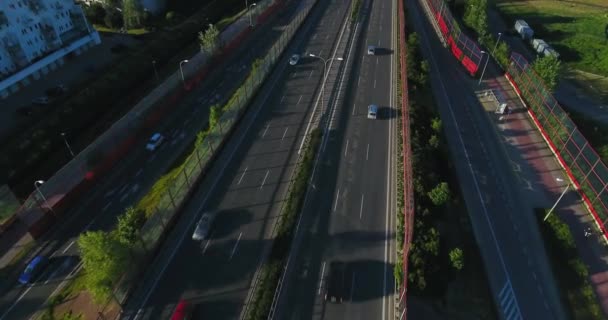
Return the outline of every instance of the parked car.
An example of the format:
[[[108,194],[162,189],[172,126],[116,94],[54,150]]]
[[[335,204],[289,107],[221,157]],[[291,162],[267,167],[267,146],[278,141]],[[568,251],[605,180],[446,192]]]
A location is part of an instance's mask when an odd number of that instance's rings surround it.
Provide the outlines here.
[[[289,60],[289,64],[292,65],[296,65],[299,61],[301,56],[298,54],[293,54]]]
[[[48,97],[56,97],[60,96],[64,94],[68,91],[67,87],[61,84],[57,85],[57,86],[47,89],[45,92]]]
[[[191,319],[192,314],[193,312],[193,308],[192,304],[185,300],[180,300],[177,305],[171,317],[171,320],[184,320]]]
[[[20,284],[26,284],[31,283],[39,276],[41,271],[46,267],[48,263],[48,259],[43,256],[37,256],[31,260],[28,264],[26,268],[20,276],[18,280]]]
[[[50,103],[50,100],[48,96],[41,96],[32,100],[32,103],[38,105],[46,105]]]
[[[333,261],[329,264],[328,275],[326,279],[326,289],[324,298],[326,302],[327,301],[335,303],[343,303],[344,290],[345,262]]]
[[[377,119],[378,110],[378,106],[373,104],[368,106],[368,111],[367,118],[370,119]]]
[[[154,133],[149,140],[146,146],[146,149],[150,151],[154,151],[163,143],[165,139],[163,135],[159,133]]]
[[[196,241],[201,241],[206,239],[209,235],[210,231],[215,215],[214,213],[210,212],[204,212],[201,217],[197,224],[192,236],[192,239]]]

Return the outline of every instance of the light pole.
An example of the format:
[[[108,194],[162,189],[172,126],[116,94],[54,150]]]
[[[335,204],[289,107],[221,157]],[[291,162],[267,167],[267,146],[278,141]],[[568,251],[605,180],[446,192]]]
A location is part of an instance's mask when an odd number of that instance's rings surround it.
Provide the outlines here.
[[[501,38],[502,34],[500,31],[498,34],[498,37],[494,47],[492,51],[492,55],[494,55],[495,51],[497,48],[499,42]]]
[[[563,197],[569,189],[570,188],[570,184],[568,184],[562,193],[553,206],[548,212],[544,218],[543,221],[546,221],[549,217],[550,215]]]
[[[39,185],[43,184],[45,182],[42,180],[38,180],[34,182],[34,184],[35,188],[40,196],[43,200],[46,205],[50,211],[54,213],[53,209],[52,208],[49,204],[46,198],[39,188]]]
[[[249,19],[249,26],[252,27],[253,27],[252,17],[251,10],[252,7],[256,6],[256,3],[254,3],[250,5],[248,5],[248,1],[246,0],[246,8],[248,13]]]
[[[184,87],[185,87],[185,79],[184,77],[182,65],[185,63],[189,62],[189,60],[185,59],[186,60],[182,60],[179,65],[180,69],[181,77]]]
[[[481,52],[482,56],[482,60],[483,58],[483,54],[486,54],[487,56],[486,63],[484,65],[484,69],[483,67],[482,73],[479,80],[478,85],[481,85],[482,80],[490,57],[488,53],[482,50]]]
[[[336,57],[328,59],[325,59],[319,56],[309,53],[308,56],[311,57],[319,59],[323,62],[324,66],[324,74],[322,86],[322,92],[321,90],[322,96],[322,100],[325,101],[324,93],[325,87],[325,81],[328,75],[327,72],[327,63],[333,60],[343,61],[342,60],[344,59],[341,57]]]
[[[60,133],[63,138],[65,144],[68,150],[72,157],[73,158],[75,157],[74,153],[71,147],[66,138],[66,134],[63,132]]]
[[[156,60],[152,60],[152,63],[156,79],[157,79],[158,82],[159,80],[159,75],[157,71],[156,64]]]

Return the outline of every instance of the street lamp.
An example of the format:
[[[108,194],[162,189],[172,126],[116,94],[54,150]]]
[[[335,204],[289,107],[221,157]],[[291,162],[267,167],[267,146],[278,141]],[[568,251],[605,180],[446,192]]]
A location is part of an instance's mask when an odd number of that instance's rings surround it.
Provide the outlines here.
[[[152,63],[156,79],[157,79],[158,82],[159,80],[159,75],[157,71],[156,64],[156,60],[152,60]]]
[[[500,31],[498,34],[498,37],[494,47],[492,51],[492,55],[494,55],[495,51],[497,48],[499,42],[501,38],[502,34]]]
[[[309,53],[308,56],[322,60],[322,61],[324,65],[324,74],[321,94],[322,92],[322,100],[325,101],[324,93],[325,89],[325,81],[328,75],[327,72],[327,63],[333,60],[343,61],[342,60],[344,59],[341,57],[336,57],[328,59],[325,59],[320,56]]]
[[[490,57],[488,53],[482,50],[481,52],[482,56],[482,60],[483,58],[483,54],[486,54],[487,56],[486,62],[482,71],[482,73],[479,80],[478,85],[481,85],[482,80]]]
[[[60,133],[63,138],[65,144],[73,159],[75,157],[74,153],[71,147],[66,138],[66,134],[63,132]]]
[[[179,65],[180,69],[181,77],[184,87],[185,85],[185,80],[183,72],[183,68],[182,67],[183,63],[186,63],[190,61],[186,59],[184,60],[182,60]]]
[[[246,8],[248,13],[249,19],[249,23],[250,27],[253,27],[252,17],[251,10],[252,7],[256,6],[256,2],[250,5],[249,6],[247,0],[246,1]]]
[[[46,205],[49,209],[50,211],[54,213],[53,209],[52,208],[49,204],[46,198],[39,188],[39,185],[41,185],[45,182],[42,180],[38,180],[34,182],[34,184],[35,188],[40,196],[43,200]]]

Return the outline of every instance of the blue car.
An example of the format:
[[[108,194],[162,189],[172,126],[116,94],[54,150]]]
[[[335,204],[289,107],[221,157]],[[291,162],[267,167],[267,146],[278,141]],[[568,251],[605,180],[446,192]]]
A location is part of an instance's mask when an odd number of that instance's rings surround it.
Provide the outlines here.
[[[25,270],[20,276],[18,280],[21,284],[27,284],[32,282],[40,273],[44,269],[48,262],[48,258],[41,256],[37,256],[29,262]]]

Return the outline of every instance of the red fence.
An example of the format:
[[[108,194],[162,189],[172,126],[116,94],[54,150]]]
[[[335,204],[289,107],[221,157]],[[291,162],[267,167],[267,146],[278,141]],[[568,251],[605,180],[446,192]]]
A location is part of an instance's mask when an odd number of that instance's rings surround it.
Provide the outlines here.
[[[399,47],[400,57],[401,91],[402,146],[404,195],[403,193],[404,205],[404,230],[403,253],[403,273],[404,277],[399,298],[399,311],[401,314],[400,319],[405,319],[407,316],[407,287],[408,259],[413,233],[414,204],[411,154],[409,110],[407,68],[405,24],[405,11],[403,5],[404,0],[398,0],[399,5],[398,9],[399,13]]]
[[[514,52],[511,56],[511,61],[507,69],[506,76],[518,93],[525,101],[528,107],[528,111],[541,133],[575,185],[600,228],[606,236],[605,222],[608,218],[608,169],[599,156],[549,91],[524,57]]]
[[[425,0],[432,12],[434,18],[438,25],[442,35],[449,47],[451,52],[469,73],[471,76],[475,76],[479,68],[482,57],[482,53],[480,47],[472,40],[462,32],[451,13],[445,6],[445,0]]]

